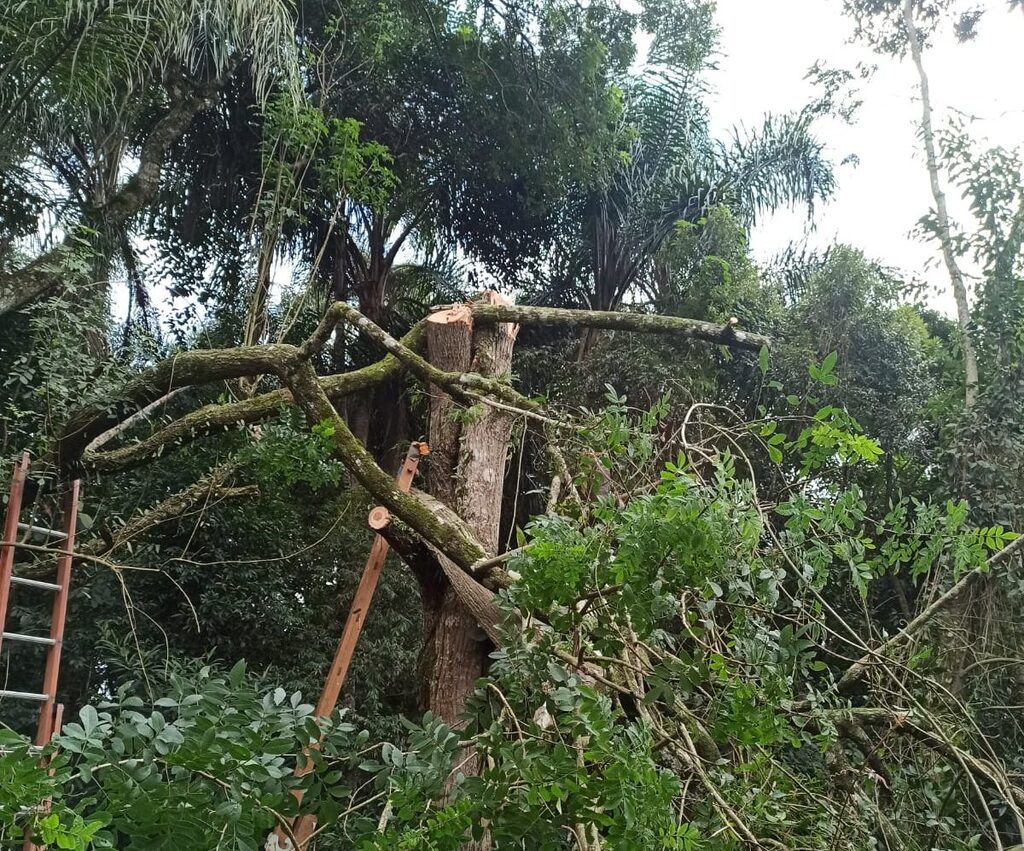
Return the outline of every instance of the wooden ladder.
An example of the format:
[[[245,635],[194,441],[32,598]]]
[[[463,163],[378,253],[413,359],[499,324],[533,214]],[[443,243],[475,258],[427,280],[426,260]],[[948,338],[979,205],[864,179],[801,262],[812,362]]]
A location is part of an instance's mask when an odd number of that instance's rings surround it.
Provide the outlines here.
[[[46,653],[41,690],[37,692],[0,689],[0,698],[40,703],[35,739],[35,746],[46,746],[59,729],[63,707],[56,700],[68,601],[78,504],[79,482],[74,481],[65,497],[61,531],[21,522],[22,501],[29,467],[29,455],[25,452],[20,463],[14,466],[0,549],[0,648],[4,641],[23,643],[45,647]],[[49,635],[43,636],[7,631],[7,621],[12,585],[54,594]],[[55,582],[47,582],[13,575],[16,549],[32,538],[41,539],[44,543],[59,542]]]

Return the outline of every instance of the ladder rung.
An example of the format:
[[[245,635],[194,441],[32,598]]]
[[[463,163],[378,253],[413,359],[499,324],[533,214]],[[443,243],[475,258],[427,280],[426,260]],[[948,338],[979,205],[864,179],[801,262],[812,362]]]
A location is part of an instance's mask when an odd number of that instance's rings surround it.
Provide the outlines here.
[[[25,700],[37,702],[45,702],[49,696],[45,694],[38,693],[24,692],[9,690],[0,690],[0,698],[9,698]]]
[[[59,584],[41,581],[22,577],[12,576],[10,581],[13,584],[53,591],[59,591],[63,588]]]
[[[47,637],[23,634],[4,631],[2,635],[3,640],[7,640],[14,641],[52,646],[56,643],[54,639]]]
[[[19,522],[18,527],[19,531],[28,531],[34,534],[42,535],[59,540],[63,540],[67,538],[67,534],[60,531],[47,528]]]

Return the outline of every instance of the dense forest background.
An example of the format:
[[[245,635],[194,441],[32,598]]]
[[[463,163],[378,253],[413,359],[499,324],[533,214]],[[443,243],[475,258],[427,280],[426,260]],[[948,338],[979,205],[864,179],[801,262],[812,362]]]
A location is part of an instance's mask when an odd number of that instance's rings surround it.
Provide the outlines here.
[[[720,36],[709,0],[524,0],[13,0],[0,17],[0,454],[6,468],[31,454],[23,520],[53,526],[72,479],[82,490],[59,694],[65,726],[41,754],[29,744],[38,706],[0,699],[0,834],[4,843],[85,849],[793,849],[1007,849],[1024,842],[1024,671],[1020,531],[1024,525],[1024,172],[1021,152],[975,139],[969,119],[932,111],[928,45],[938,32],[970,40],[983,17],[1021,15],[1020,0],[985,9],[949,0],[844,0],[851,38],[915,70],[920,176],[933,197],[913,237],[933,247],[952,315],[934,309],[915,276],[843,242],[812,251],[800,240],[768,263],[751,256],[750,230],[777,210],[798,209],[810,225],[836,192],[839,170],[826,154],[825,119],[856,122],[862,69],[815,65],[816,97],[795,113],[754,115],[731,135],[713,132],[708,87]],[[384,504],[391,548],[337,708],[319,719],[313,710],[374,536],[365,517]],[[36,691],[42,663],[39,647],[2,641],[4,690]],[[49,598],[17,587],[6,629],[38,635],[49,629]],[[13,547],[15,574],[47,580],[59,546],[21,536]],[[409,495],[392,484],[411,440],[431,443]]]

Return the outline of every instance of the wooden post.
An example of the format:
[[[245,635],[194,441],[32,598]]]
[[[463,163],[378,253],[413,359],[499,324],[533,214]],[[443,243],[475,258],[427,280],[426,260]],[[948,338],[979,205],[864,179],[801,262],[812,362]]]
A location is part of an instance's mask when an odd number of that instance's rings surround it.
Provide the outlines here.
[[[327,718],[335,708],[347,675],[348,670],[389,549],[389,543],[378,534],[374,539],[371,550],[345,622],[339,642],[315,711],[317,718]],[[410,446],[397,479],[397,487],[404,492],[409,491],[421,457],[430,452],[426,443],[414,442]],[[292,834],[299,849],[303,849],[317,826],[313,815],[302,815],[292,825]],[[292,847],[289,838],[279,825],[265,847],[283,849]],[[370,513],[370,528],[383,528],[391,518],[386,511],[377,506]],[[305,751],[307,759],[305,765],[296,768],[295,776],[300,777],[312,771],[311,747]],[[293,795],[300,803],[303,797],[302,790],[294,790]]]

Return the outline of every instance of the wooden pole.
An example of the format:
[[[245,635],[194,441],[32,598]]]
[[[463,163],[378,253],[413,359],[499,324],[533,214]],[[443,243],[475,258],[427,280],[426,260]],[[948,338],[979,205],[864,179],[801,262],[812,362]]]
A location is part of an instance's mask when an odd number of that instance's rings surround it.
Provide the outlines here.
[[[389,543],[378,534],[374,540],[340,637],[339,642],[315,710],[316,718],[328,718],[336,706],[389,549]],[[415,442],[410,445],[402,467],[397,477],[397,487],[404,492],[409,491],[421,457],[429,453],[427,443]],[[317,826],[313,815],[302,815],[292,825],[292,834],[299,849],[303,849]],[[282,849],[293,847],[289,838],[279,825],[265,847]],[[370,511],[371,528],[383,528],[390,518],[386,511],[382,513],[379,507]],[[300,777],[312,771],[311,747],[306,749],[306,763],[295,770],[295,776]],[[303,796],[302,790],[294,790],[293,795],[300,803]]]

